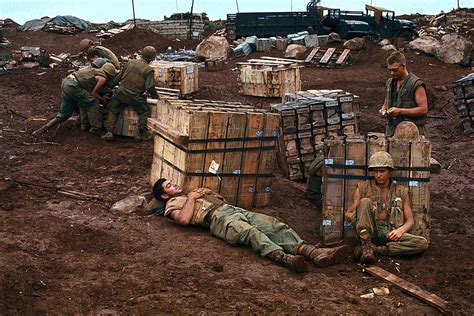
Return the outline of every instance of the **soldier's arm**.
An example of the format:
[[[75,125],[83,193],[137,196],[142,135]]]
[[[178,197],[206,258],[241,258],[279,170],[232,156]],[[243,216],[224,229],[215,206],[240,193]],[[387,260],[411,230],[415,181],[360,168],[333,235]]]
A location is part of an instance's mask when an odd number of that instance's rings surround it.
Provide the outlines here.
[[[360,203],[361,197],[359,190],[360,189],[356,189],[355,193],[354,191],[353,201],[352,205],[348,207],[347,212],[346,210],[345,216],[346,220],[351,221],[354,213],[359,203]]]
[[[413,217],[410,199],[407,191],[404,201],[403,209],[404,211],[404,224],[400,227],[396,229],[389,232],[387,236],[389,240],[393,240],[395,241],[401,238],[403,234],[407,232],[412,228],[414,221],[413,222]]]
[[[156,99],[158,96],[155,86],[156,86],[155,83],[154,72],[152,71],[147,75],[145,83],[145,89],[150,95],[152,97]]]
[[[406,116],[425,116],[428,112],[428,108],[426,92],[425,88],[421,84],[415,91],[415,99],[417,106],[413,108],[391,108],[387,110],[387,114],[393,116],[397,116],[401,115]]]
[[[386,116],[387,114],[387,100],[385,100],[382,106],[379,110],[379,114],[383,116]]]
[[[95,76],[96,82],[96,84],[93,89],[91,93],[91,95],[95,97],[101,104],[105,104],[106,102],[105,98],[101,97],[99,93],[106,82],[107,81],[105,77],[99,76]]]
[[[196,200],[202,196],[204,194],[197,192],[193,191],[189,193],[188,193],[186,202],[185,203],[182,209],[177,209],[171,212],[169,215],[174,222],[180,225],[184,225],[184,226],[188,225],[191,221],[194,211],[194,207]]]

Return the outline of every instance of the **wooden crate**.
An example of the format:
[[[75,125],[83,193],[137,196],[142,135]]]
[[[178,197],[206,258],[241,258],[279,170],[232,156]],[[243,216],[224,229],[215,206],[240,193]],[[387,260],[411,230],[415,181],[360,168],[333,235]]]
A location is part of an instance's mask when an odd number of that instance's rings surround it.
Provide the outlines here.
[[[431,146],[430,141],[425,139],[417,140],[408,140],[386,139],[382,133],[370,133],[366,135],[350,135],[346,137],[335,137],[326,139],[324,143],[325,160],[324,165],[322,218],[320,224],[320,233],[324,242],[331,243],[344,238],[355,238],[355,232],[350,222],[344,221],[344,214],[349,206],[353,203],[353,196],[359,181],[371,179],[371,175],[367,167],[367,162],[373,153],[383,150],[388,151],[392,155],[396,169],[393,174],[392,179],[408,187],[411,201],[414,220],[414,224],[410,232],[425,237],[429,241],[430,218],[429,205],[430,201],[429,193]]]
[[[194,188],[204,186],[219,192],[231,204],[246,208],[266,206],[270,203],[272,188],[272,174],[278,138],[279,115],[260,110],[256,110],[251,106],[235,103],[220,102],[203,100],[160,100],[155,118],[148,121],[148,125],[155,135],[154,156],[150,180],[151,185],[161,177],[171,178],[183,187],[184,192],[188,192]]]
[[[199,65],[197,63],[187,62],[153,61],[150,65],[155,71],[155,82],[158,87],[177,89],[181,92],[182,95],[187,95],[196,92],[198,89]]]
[[[120,136],[135,137],[138,132],[138,116],[136,112],[130,107],[125,107],[123,111],[119,115],[117,118],[115,134]],[[157,88],[158,95],[159,99],[178,99],[180,95],[179,96],[179,91],[171,89]],[[148,98],[146,103],[150,106],[151,112],[150,117],[156,117],[156,111],[158,100],[154,99]]]
[[[466,133],[474,133],[474,75],[472,72],[469,76],[464,77],[453,83],[453,90],[455,97],[455,106],[461,120],[461,125]]]
[[[244,95],[258,96],[263,97],[282,97],[287,93],[297,92],[301,89],[300,70],[301,64],[285,59],[279,59],[275,58],[269,59],[262,58],[260,59],[251,59],[246,62],[238,63],[240,70],[238,80],[240,92]]]
[[[316,156],[316,152],[323,148],[323,139],[327,137],[340,135],[357,133],[359,129],[356,103],[353,95],[340,91],[329,98],[321,95],[316,96],[315,94],[307,92],[300,92],[296,94],[287,94],[284,99],[290,101],[278,104],[272,106],[272,111],[279,113],[282,118],[281,133],[283,140],[280,144],[278,153],[279,157],[279,161],[283,164],[288,164],[288,168],[283,168],[284,172],[288,171],[287,177],[293,180],[302,180],[307,178],[310,164],[309,159]]]

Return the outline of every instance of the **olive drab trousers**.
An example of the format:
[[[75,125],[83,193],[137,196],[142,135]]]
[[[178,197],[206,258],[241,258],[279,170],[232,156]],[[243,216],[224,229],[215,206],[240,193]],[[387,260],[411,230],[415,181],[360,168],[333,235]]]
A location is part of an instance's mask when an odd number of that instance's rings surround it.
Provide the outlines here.
[[[241,208],[226,204],[217,209],[211,214],[210,225],[210,230],[213,235],[222,239],[231,244],[241,244],[251,246],[254,251],[264,256],[276,250],[282,250],[287,253],[295,254],[297,247],[304,242],[296,232],[283,223],[273,217],[258,213],[251,212]]]
[[[385,222],[381,221],[376,218],[372,200],[368,198],[362,198],[356,209],[356,210],[352,218],[352,225],[356,228],[357,236],[360,236],[361,230],[366,230],[375,244],[380,245],[385,245],[387,248],[389,256],[403,256],[415,254],[423,252],[428,248],[428,241],[423,237],[407,233],[404,233],[398,241],[390,241],[386,238],[390,230]]]

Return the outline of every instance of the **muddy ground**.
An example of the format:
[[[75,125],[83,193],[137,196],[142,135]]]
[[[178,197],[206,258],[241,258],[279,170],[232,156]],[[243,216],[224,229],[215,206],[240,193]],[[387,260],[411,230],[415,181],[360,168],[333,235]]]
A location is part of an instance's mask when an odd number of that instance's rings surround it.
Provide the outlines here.
[[[55,115],[59,107],[61,79],[69,72],[67,65],[52,69],[12,70],[0,77],[0,146],[1,153],[0,187],[0,314],[150,314],[245,313],[404,314],[438,314],[437,310],[405,294],[393,286],[365,274],[348,257],[345,263],[324,269],[313,267],[306,274],[297,275],[260,257],[249,248],[229,246],[199,228],[178,227],[157,216],[123,216],[109,211],[110,204],[128,195],[148,191],[148,179],[152,158],[153,142],[138,142],[120,137],[111,143],[104,142],[96,136],[83,132],[70,120],[48,133],[45,139],[36,140],[30,136],[33,130]],[[380,259],[380,266],[449,301],[451,313],[468,315],[474,313],[472,251],[473,226],[472,205],[474,138],[462,132],[454,106],[450,83],[469,73],[470,69],[442,63],[432,57],[406,50],[410,70],[425,80],[429,87],[431,114],[447,118],[429,120],[428,127],[433,146],[433,154],[443,165],[442,173],[432,178],[432,224],[430,248],[424,255],[408,259]],[[384,122],[376,113],[384,98],[384,83],[388,76],[384,60],[389,55],[374,44],[368,46],[351,64],[339,69],[307,68],[302,70],[303,89],[343,89],[359,95],[362,101],[361,130],[366,131],[382,131]],[[285,179],[275,170],[273,204],[258,211],[275,216],[286,222],[309,242],[317,242],[316,209],[305,199],[304,184]],[[261,101],[266,107],[279,100],[244,97],[238,93],[235,64],[243,58],[230,61],[225,70],[218,72],[201,72],[198,98],[239,101],[254,104]],[[39,32],[19,33],[7,28],[3,33],[12,43],[12,47],[0,49],[2,55],[19,46],[40,46],[52,53],[78,53],[78,42],[88,34],[62,35]],[[171,42],[147,31],[128,31],[103,43],[120,56],[153,44],[162,52],[169,46],[193,48],[198,42]],[[31,184],[60,187],[103,197],[102,201],[80,200]],[[390,295],[364,300],[359,296],[378,286],[389,286]],[[282,52],[272,51],[272,56],[282,56]]]

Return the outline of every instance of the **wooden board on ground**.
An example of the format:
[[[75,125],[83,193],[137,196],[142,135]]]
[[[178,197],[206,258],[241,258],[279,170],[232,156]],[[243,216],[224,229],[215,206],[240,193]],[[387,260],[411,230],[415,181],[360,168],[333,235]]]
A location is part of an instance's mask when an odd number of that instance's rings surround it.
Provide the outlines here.
[[[313,48],[313,49],[307,57],[306,56],[305,62],[307,63],[311,62],[311,61],[319,50],[321,48],[318,46],[316,47]]]
[[[405,292],[411,295],[436,308],[442,312],[446,312],[449,303],[445,300],[436,295],[424,290],[418,286],[403,279],[379,267],[373,265],[366,267],[359,264],[360,267],[372,275],[376,276],[396,286]]]
[[[337,49],[333,48],[329,48],[322,57],[320,61],[319,62],[320,64],[324,64],[328,63],[329,60],[335,51]]]

